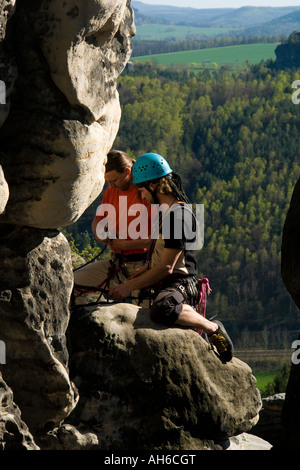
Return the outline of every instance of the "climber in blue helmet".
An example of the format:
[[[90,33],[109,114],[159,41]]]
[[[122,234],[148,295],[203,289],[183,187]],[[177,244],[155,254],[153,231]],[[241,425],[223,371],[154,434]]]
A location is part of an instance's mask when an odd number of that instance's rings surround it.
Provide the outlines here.
[[[161,155],[154,153],[146,153],[138,158],[132,168],[133,182],[140,190],[142,198],[146,199],[149,203],[158,205],[159,211],[159,234],[157,238],[153,239],[148,249],[148,263],[131,276],[126,282],[110,289],[109,296],[116,300],[122,300],[128,297],[133,290],[150,289],[154,293],[153,300],[150,304],[150,314],[153,321],[169,326],[175,325],[203,330],[207,334],[210,343],[215,346],[222,361],[227,362],[231,360],[233,353],[233,345],[222,323],[218,321],[211,321],[198,313],[195,308],[199,297],[196,258],[196,252],[188,242],[184,225],[186,224],[186,213],[189,213],[188,226],[196,225],[195,217],[191,210],[186,210],[189,201],[182,187],[180,176],[171,169],[168,163]],[[164,221],[167,221],[167,231],[162,229]]]

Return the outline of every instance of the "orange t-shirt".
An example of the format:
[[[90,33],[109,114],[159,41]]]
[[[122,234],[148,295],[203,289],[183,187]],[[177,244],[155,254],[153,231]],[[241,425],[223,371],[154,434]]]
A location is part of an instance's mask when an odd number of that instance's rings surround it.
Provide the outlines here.
[[[96,217],[98,221],[108,225],[108,231],[116,238],[130,240],[138,238],[148,238],[151,232],[151,208],[148,202],[140,197],[138,189],[135,186],[130,189],[125,191],[121,191],[115,188],[108,187],[104,193],[101,204],[97,210]],[[147,248],[138,249],[124,250],[122,254],[127,255],[146,252]],[[119,250],[112,250],[119,253]],[[131,209],[131,214],[128,213]],[[133,206],[137,204],[140,206]]]

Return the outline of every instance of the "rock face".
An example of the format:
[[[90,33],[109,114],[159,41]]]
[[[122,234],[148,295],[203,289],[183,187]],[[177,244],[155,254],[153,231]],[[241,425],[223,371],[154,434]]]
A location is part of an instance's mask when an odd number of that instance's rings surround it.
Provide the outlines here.
[[[85,425],[96,433],[101,449],[136,449],[173,448],[190,449],[201,448],[203,439],[218,441],[248,431],[256,424],[261,406],[260,396],[250,369],[246,364],[235,358],[229,364],[223,364],[207,342],[191,329],[169,328],[155,324],[149,319],[149,311],[129,304],[118,305],[78,311],[72,315],[70,326],[70,336],[72,352],[71,365],[71,375],[78,388],[80,397],[77,407],[70,417],[70,423],[77,426]]]
[[[0,72],[0,98],[0,128],[5,121],[9,113],[10,105],[10,96],[17,78],[17,68],[12,44],[8,37],[10,34],[10,22],[8,21],[15,12],[16,0],[0,0],[0,61],[1,65]]]
[[[0,0],[0,62],[1,66],[0,71],[0,128],[8,117],[10,105],[10,97],[17,75],[17,69],[11,45],[9,43],[6,39],[8,21],[15,11],[16,0]],[[4,212],[9,196],[9,190],[7,182],[4,175],[3,169],[0,163],[0,215]],[[1,163],[1,145],[0,147],[0,161]]]
[[[1,155],[0,160],[9,186],[10,194],[7,210],[2,217],[3,222],[40,228],[56,228],[74,223],[100,193],[104,184],[104,167],[106,156],[112,145],[119,127],[120,109],[118,94],[116,89],[117,78],[125,66],[131,54],[130,38],[134,33],[132,13],[129,0],[74,0],[60,1],[20,0],[13,2],[0,1],[0,7],[16,5],[15,12],[7,27],[10,32],[5,39],[12,49],[18,64],[18,77],[11,98],[10,112],[0,132]],[[13,70],[7,57],[5,70]]]
[[[0,213],[1,215],[4,211],[9,197],[9,190],[8,185],[5,179],[3,171],[1,165],[0,167]]]
[[[20,409],[16,405],[13,400],[13,395],[12,391],[3,380],[0,372],[0,450],[18,451],[21,450],[39,450],[39,447],[35,443],[33,437],[30,433],[26,424],[22,421]]]
[[[260,412],[260,417],[259,421],[255,427],[250,431],[257,436],[262,436],[266,440],[276,449],[282,446],[283,438],[283,434],[282,415],[283,407],[285,403],[285,393],[279,393],[262,399],[262,409]]]
[[[40,432],[46,427],[57,426],[72,410],[76,404],[77,391],[70,381],[68,371],[68,354],[66,342],[66,332],[69,320],[69,312],[66,300],[70,298],[73,284],[73,275],[71,267],[69,246],[63,235],[56,231],[48,231],[4,225],[0,227],[0,259],[4,260],[0,272],[0,325],[1,339],[6,345],[6,363],[0,367],[6,382],[13,390],[16,402],[22,411],[22,416],[32,433]]]
[[[299,178],[294,190],[290,206],[286,219],[283,232],[282,245],[282,276],[287,289],[299,309],[300,307],[300,248],[299,244],[300,230],[300,180]],[[300,416],[299,396],[300,394],[300,364],[292,364],[289,382],[287,387],[285,404],[283,408],[283,420],[285,431],[285,441],[284,445],[288,448],[294,449],[298,449],[300,438],[299,424]]]
[[[120,106],[117,91],[117,78],[124,68],[131,54],[131,38],[135,31],[130,0],[0,0],[0,199],[0,321],[1,369],[5,386],[12,388],[18,409],[36,439],[40,439],[44,433],[60,425],[77,404],[77,391],[69,376],[66,332],[70,316],[69,305],[73,282],[71,258],[68,243],[56,229],[74,222],[100,193],[104,182],[104,164],[117,132],[120,118]],[[6,425],[1,425],[0,442],[5,444],[8,431]],[[60,438],[66,442],[75,441],[67,438],[71,430],[63,433],[60,426]],[[76,429],[74,434],[82,447],[85,440]],[[18,412],[14,409],[18,428],[21,428]],[[5,362],[1,356],[5,345]],[[11,431],[11,436],[19,437]]]

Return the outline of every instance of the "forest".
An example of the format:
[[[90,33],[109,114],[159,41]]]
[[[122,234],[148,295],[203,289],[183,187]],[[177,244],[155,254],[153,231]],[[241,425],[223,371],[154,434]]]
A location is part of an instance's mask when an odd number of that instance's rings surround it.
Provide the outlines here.
[[[181,51],[187,51],[199,49],[204,49],[218,47],[223,47],[235,45],[271,43],[282,43],[286,41],[286,37],[279,34],[272,34],[274,35],[240,36],[215,36],[208,39],[200,39],[170,40],[151,40],[134,39],[134,45],[132,57]]]
[[[168,160],[172,168],[181,174],[186,191],[192,203],[205,205],[205,246],[198,253],[199,277],[208,277],[212,291],[208,299],[207,317],[216,316],[227,325],[234,340],[249,333],[253,336],[268,337],[269,347],[285,347],[290,334],[294,339],[299,330],[299,312],[282,283],[280,267],[281,235],[294,186],[300,175],[300,106],[292,103],[292,83],[300,78],[297,69],[277,70],[271,62],[251,66],[247,64],[235,71],[229,71],[224,68],[214,71],[205,70],[196,72],[183,68],[162,67],[148,62],[128,67],[119,80],[119,90],[122,113],[120,128],[114,147],[124,150],[134,158],[148,151],[158,152]],[[90,225],[95,210],[101,199],[101,195],[74,226],[64,229],[75,251],[88,255],[98,249],[91,238]]]

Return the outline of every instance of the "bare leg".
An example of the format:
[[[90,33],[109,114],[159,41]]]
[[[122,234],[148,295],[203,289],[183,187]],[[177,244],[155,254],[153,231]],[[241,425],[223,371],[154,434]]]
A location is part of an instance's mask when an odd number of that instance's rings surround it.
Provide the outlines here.
[[[198,328],[204,331],[207,335],[209,339],[209,343],[215,346],[219,354],[220,358],[224,363],[228,362],[232,359],[233,355],[233,345],[231,340],[226,332],[224,327],[221,322],[212,322],[201,315],[197,312],[190,306],[186,304],[182,304],[182,309],[176,324],[187,327]]]
[[[212,335],[218,328],[217,324],[207,319],[194,310],[192,307],[187,304],[183,304],[181,313],[176,323],[177,324],[182,326],[198,328],[202,329],[208,336]]]

